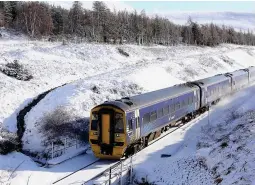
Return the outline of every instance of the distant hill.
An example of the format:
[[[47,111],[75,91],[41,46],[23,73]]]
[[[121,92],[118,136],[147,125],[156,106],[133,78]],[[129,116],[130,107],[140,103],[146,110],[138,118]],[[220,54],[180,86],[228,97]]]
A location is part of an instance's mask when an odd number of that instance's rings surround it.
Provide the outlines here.
[[[182,25],[186,24],[189,16],[193,19],[192,20],[201,24],[211,23],[212,22],[218,25],[223,25],[230,26],[234,27],[236,31],[243,30],[248,31],[248,29],[253,31],[254,33],[255,31],[255,13],[251,13],[231,12],[172,12],[168,14],[163,14],[161,15],[167,18],[173,22],[177,24],[181,24]]]

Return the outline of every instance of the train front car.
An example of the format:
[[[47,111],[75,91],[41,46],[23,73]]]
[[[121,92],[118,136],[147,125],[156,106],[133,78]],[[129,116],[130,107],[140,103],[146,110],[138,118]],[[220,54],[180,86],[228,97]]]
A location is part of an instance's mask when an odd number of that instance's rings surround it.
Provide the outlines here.
[[[120,159],[124,152],[127,145],[126,140],[126,130],[125,111],[117,105],[118,102],[111,103],[105,102],[105,103],[97,106],[92,109],[91,112],[89,137],[89,141],[92,149],[96,157],[103,159]]]

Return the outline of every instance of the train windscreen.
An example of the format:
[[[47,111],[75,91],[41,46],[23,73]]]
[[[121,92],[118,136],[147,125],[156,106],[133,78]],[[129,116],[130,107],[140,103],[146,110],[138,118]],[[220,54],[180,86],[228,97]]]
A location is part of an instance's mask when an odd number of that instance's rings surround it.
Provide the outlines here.
[[[98,130],[98,113],[97,112],[93,112],[92,115],[91,128],[91,130]]]
[[[117,113],[115,115],[115,133],[124,133],[124,125],[123,118],[123,114]]]

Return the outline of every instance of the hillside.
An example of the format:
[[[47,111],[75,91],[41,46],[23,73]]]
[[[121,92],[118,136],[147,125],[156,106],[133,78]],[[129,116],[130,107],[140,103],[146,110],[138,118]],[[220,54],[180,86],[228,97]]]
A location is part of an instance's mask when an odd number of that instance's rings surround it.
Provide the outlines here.
[[[90,109],[103,101],[155,90],[176,84],[238,69],[247,67],[255,64],[255,47],[234,45],[221,45],[217,47],[177,46],[160,46],[114,45],[87,43],[63,45],[59,42],[53,42],[31,41],[22,36],[13,39],[7,32],[0,42],[1,52],[0,65],[2,69],[11,71],[12,77],[0,72],[0,126],[12,132],[17,132],[17,114],[22,109],[38,95],[55,87],[62,86],[50,92],[25,115],[25,132],[22,139],[25,149],[32,152],[43,153],[46,147],[43,143],[50,137],[42,131],[43,121],[46,115],[53,113],[61,107],[68,115],[68,121],[76,121],[82,119],[88,119]],[[16,168],[18,164],[22,163],[20,169],[11,179],[12,184],[17,184],[21,181],[25,183],[33,170],[33,182],[43,174],[48,177],[40,183],[45,185],[46,179],[48,183],[82,165],[84,158],[80,158],[69,163],[49,170],[37,167],[33,161],[21,153],[15,152],[6,156],[0,156],[0,173],[3,179],[8,180],[12,170]],[[12,73],[12,66],[18,67],[17,75]]]

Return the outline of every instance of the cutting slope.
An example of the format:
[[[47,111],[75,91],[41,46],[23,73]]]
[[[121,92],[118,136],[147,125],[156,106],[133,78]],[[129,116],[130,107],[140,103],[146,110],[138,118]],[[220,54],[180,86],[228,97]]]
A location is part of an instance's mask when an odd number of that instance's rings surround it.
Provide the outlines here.
[[[132,58],[139,56],[143,53],[147,58],[138,58],[135,64],[129,65],[101,74],[88,77],[74,82],[59,88],[51,92],[28,113],[25,120],[26,124],[26,130],[23,139],[25,149],[35,152],[42,152],[45,148],[42,144],[47,137],[45,139],[45,133],[41,131],[44,117],[60,107],[65,109],[72,116],[72,120],[78,120],[81,118],[85,118],[89,119],[89,113],[92,107],[101,103],[107,100],[112,100],[127,96],[131,96],[137,94],[164,88],[175,84],[198,79],[233,70],[247,67],[255,64],[253,53],[254,49],[248,49],[249,53],[247,53],[247,48],[231,46],[227,45],[216,48],[182,47],[150,47],[122,46],[126,52],[130,53]],[[140,54],[134,55],[134,52],[139,50]]]

